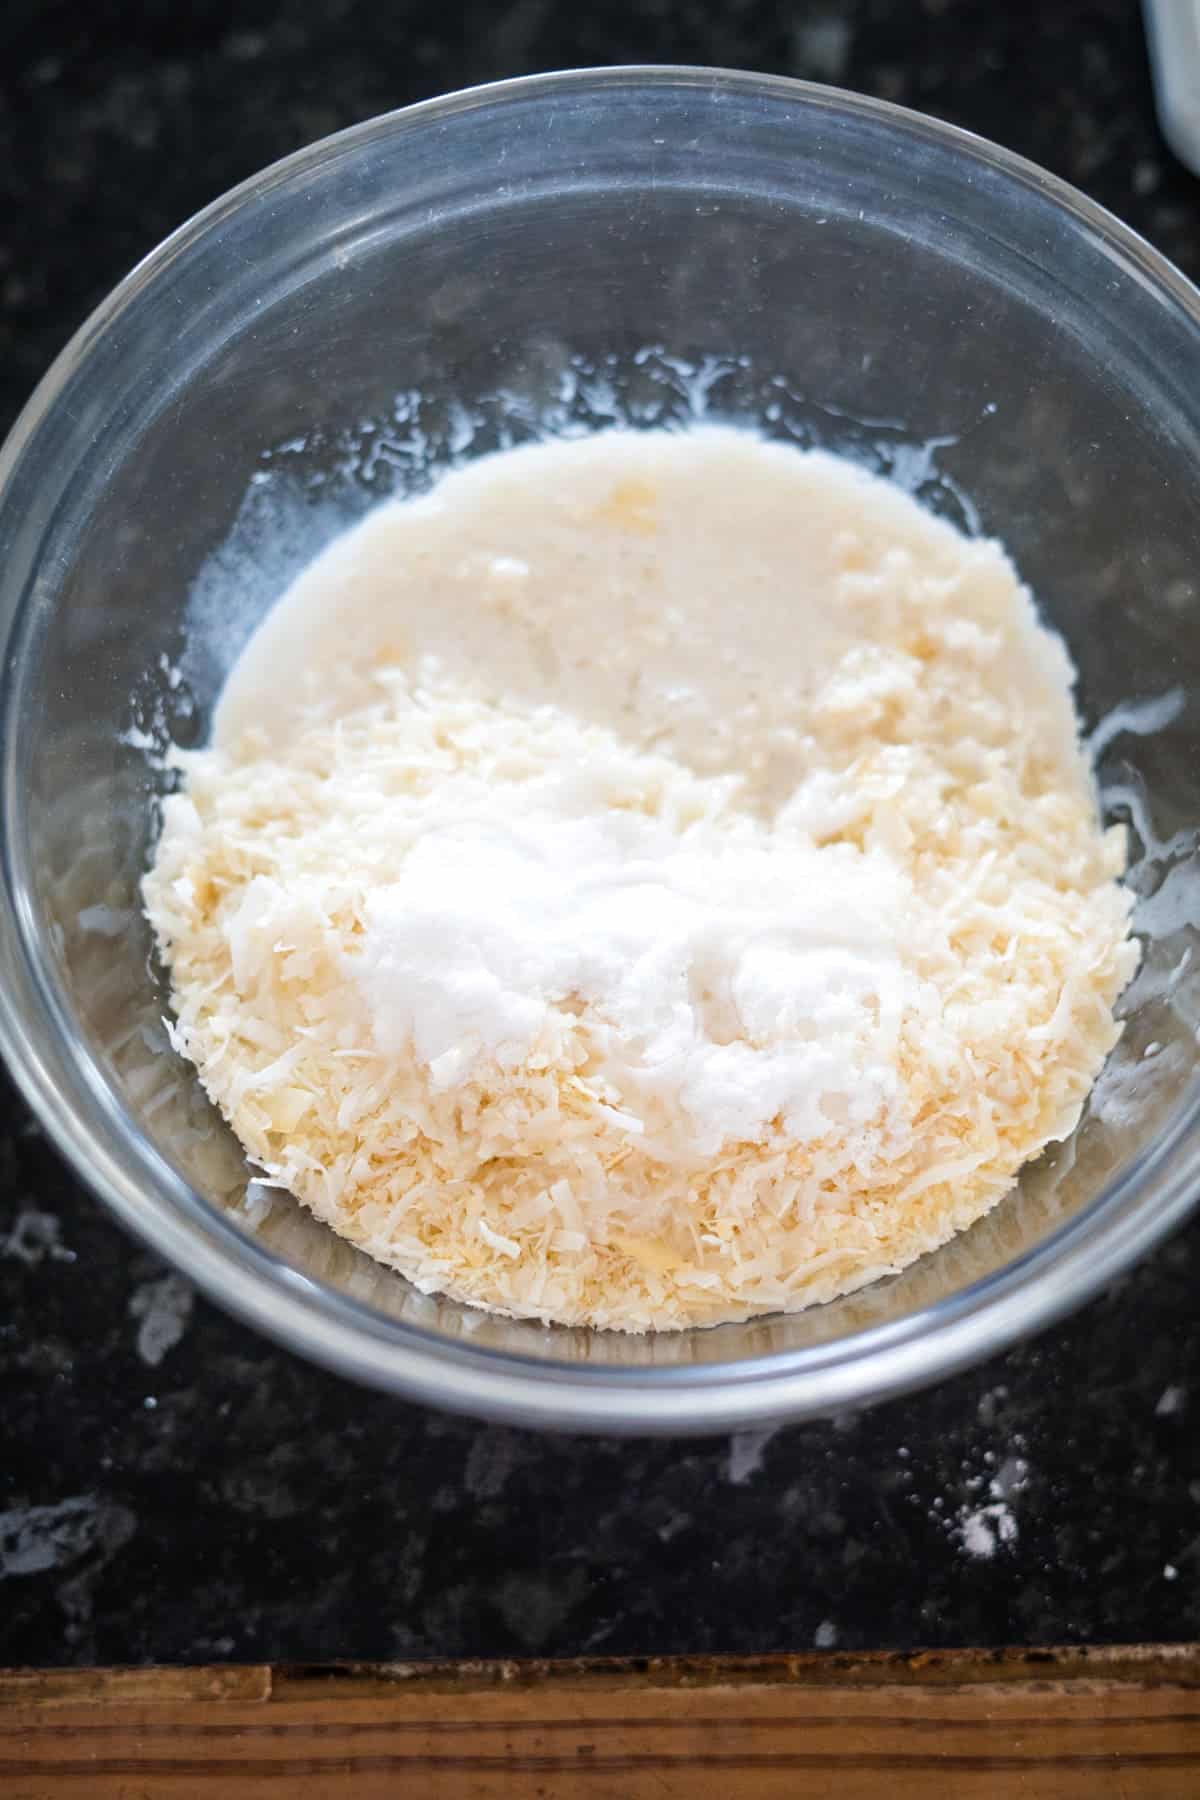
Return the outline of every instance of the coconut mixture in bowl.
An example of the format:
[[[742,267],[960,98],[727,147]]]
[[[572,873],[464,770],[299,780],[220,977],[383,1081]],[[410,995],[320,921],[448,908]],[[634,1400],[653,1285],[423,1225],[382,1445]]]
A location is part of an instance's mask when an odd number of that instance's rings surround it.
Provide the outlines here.
[[[1135,967],[1121,829],[1103,832],[1071,697],[1072,667],[997,543],[970,540],[886,481],[838,458],[717,426],[614,432],[500,452],[446,477],[427,497],[383,504],[317,558],[263,622],[228,679],[207,750],[174,753],[183,785],[168,801],[144,900],[171,978],[176,1042],[266,1178],[416,1286],[514,1315],[638,1331],[714,1323],[824,1301],[905,1266],[990,1210],[1047,1143],[1067,1136],[1118,1032],[1112,1008]]]

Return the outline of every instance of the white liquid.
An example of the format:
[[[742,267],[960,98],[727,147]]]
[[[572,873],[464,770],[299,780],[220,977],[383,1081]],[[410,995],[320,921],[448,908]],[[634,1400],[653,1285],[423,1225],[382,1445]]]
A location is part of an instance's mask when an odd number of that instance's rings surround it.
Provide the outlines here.
[[[381,662],[429,656],[494,697],[553,704],[615,730],[631,745],[661,748],[701,773],[733,772],[769,800],[786,798],[803,763],[802,724],[807,701],[850,645],[893,642],[898,625],[897,585],[925,582],[960,589],[963,617],[1003,637],[994,683],[1015,692],[1050,756],[1083,779],[1066,653],[1042,628],[1003,551],[993,542],[967,539],[898,489],[836,457],[775,444],[727,427],[699,427],[683,433],[617,431],[494,454],[444,478],[428,497],[382,505],[318,556],[257,629],[229,677],[214,720],[214,743],[229,748],[247,727],[265,728],[279,745],[304,721],[344,713],[376,696],[373,674]]]

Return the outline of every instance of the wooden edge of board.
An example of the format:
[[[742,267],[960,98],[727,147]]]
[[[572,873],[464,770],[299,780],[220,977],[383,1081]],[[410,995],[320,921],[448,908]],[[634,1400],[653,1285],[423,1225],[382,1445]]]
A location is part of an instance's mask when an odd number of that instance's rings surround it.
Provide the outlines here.
[[[1023,1649],[785,1654],[757,1657],[681,1657],[342,1663],[295,1665],[130,1666],[81,1669],[0,1669],[0,1707],[108,1706],[300,1704],[319,1697],[381,1698],[401,1688],[406,1694],[539,1689],[586,1692],[740,1687],[821,1689],[958,1688],[1077,1684],[1200,1689],[1200,1643]]]
[[[399,1793],[425,1800],[830,1800],[927,1800],[932,1790],[969,1800],[1171,1800],[1200,1794],[1200,1644],[854,1655],[832,1652],[752,1658],[692,1657],[618,1660],[453,1662],[11,1671],[0,1675],[0,1800],[296,1800],[394,1800]]]

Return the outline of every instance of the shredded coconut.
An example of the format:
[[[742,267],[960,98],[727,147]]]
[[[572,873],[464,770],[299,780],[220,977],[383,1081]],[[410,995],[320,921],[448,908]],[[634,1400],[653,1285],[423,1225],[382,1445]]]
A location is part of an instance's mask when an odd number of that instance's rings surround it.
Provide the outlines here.
[[[144,900],[172,978],[176,1046],[189,1056],[265,1179],[416,1284],[506,1313],[635,1330],[707,1323],[823,1301],[902,1267],[993,1207],[1031,1156],[1070,1131],[1117,1032],[1112,1005],[1134,968],[1121,832],[1101,833],[1069,696],[1070,666],[996,545],[971,543],[887,485],[831,458],[708,427],[687,433],[621,434],[504,453],[446,479],[431,500],[382,508],[315,564],[252,642],[228,687],[211,749],[175,755],[185,787],[168,801]],[[442,624],[449,566],[461,574],[453,632]],[[345,652],[321,656],[319,618]]]

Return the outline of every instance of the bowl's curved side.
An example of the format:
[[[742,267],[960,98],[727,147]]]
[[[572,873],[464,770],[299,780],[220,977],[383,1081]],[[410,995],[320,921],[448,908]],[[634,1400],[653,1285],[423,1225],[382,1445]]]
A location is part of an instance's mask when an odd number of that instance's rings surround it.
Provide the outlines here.
[[[221,332],[253,337],[258,269],[274,258],[279,294],[301,294],[310,274],[288,247],[299,211],[324,220],[321,254],[349,266],[384,212],[408,239],[439,206],[445,220],[476,219],[490,163],[447,153],[468,125],[480,145],[527,144],[527,162],[514,154],[503,193],[514,212],[541,204],[553,176],[585,215],[613,165],[643,149],[606,133],[600,170],[580,159],[597,120],[622,107],[696,128],[665,141],[652,173],[661,193],[687,196],[689,209],[717,220],[754,156],[763,207],[783,206],[789,183],[852,214],[854,184],[867,182],[880,210],[871,230],[938,256],[968,284],[984,247],[1062,330],[1064,357],[1084,328],[1109,347],[1113,365],[1155,369],[1146,427],[1150,452],[1183,459],[1200,426],[1200,297],[1176,270],[1096,205],[1033,166],[968,134],[885,104],[801,83],[724,71],[656,68],[567,72],[468,90],[354,127],[292,156],[215,202],[149,255],[87,321],[45,376],[0,453],[0,873],[0,1051],[60,1149],[123,1222],[228,1309],[284,1344],[356,1379],[446,1407],[522,1423],[595,1430],[699,1432],[838,1411],[921,1385],[1046,1324],[1110,1279],[1186,1214],[1200,1186],[1196,1088],[1181,1090],[1168,1124],[1071,1219],[1002,1268],[931,1305],[841,1338],[738,1356],[631,1365],[602,1354],[565,1358],[550,1333],[527,1336],[528,1353],[513,1353],[391,1317],[287,1263],[209,1204],[139,1127],[83,1036],[60,953],[41,911],[29,816],[39,803],[31,774],[31,719],[46,708],[38,664],[90,496],[103,492],[142,418],[169,416]],[[885,176],[904,197],[905,215],[887,218]],[[711,141],[725,146],[719,168],[695,162]],[[226,416],[249,400],[227,376]],[[1036,245],[1054,223],[1053,267]],[[777,146],[792,142],[812,152],[787,163]],[[889,171],[879,172],[881,134],[894,152]],[[952,209],[969,192],[978,216]],[[197,347],[179,321],[185,302]],[[92,651],[72,646],[86,673]],[[1037,518],[1023,524],[1036,547]]]

